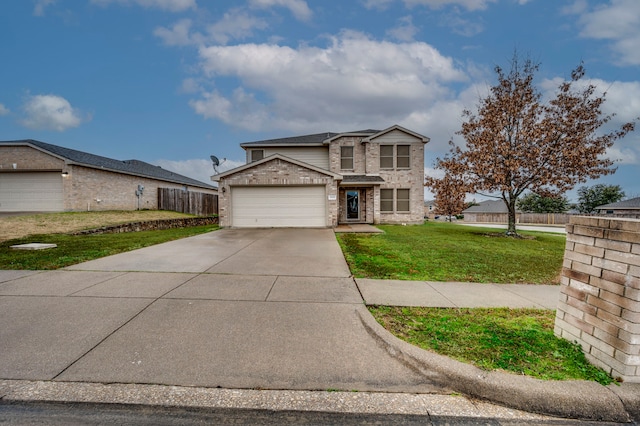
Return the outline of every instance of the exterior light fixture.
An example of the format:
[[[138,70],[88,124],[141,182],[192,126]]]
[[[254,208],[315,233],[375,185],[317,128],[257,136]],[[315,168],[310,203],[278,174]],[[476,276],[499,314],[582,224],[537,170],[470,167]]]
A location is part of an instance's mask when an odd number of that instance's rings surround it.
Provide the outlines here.
[[[65,171],[61,173],[62,177],[67,177],[69,176],[69,172]]]

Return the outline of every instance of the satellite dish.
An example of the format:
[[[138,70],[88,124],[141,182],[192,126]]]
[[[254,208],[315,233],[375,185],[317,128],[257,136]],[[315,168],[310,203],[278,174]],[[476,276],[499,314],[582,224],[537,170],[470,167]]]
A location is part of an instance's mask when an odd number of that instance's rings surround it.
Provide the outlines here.
[[[210,158],[213,164],[213,168],[215,173],[218,174],[218,166],[225,162],[227,158],[223,158],[222,163],[215,155],[211,155]]]

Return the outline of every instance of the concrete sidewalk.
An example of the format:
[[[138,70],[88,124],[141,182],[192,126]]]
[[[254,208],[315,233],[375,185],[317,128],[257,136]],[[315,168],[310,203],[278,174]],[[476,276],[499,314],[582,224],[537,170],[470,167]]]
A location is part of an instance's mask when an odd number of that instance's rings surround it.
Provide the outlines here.
[[[405,402],[410,395],[434,395],[431,404],[478,405],[465,397],[450,397],[455,391],[515,408],[573,418],[626,421],[640,401],[639,389],[623,386],[619,389],[586,382],[545,382],[503,373],[486,373],[474,367],[413,347],[395,338],[374,321],[362,302],[372,303],[441,306],[528,306],[552,309],[555,287],[457,283],[354,281],[331,229],[231,230],[227,229],[96,260],[57,271],[0,271],[0,396],[5,401],[33,400],[126,401],[139,403],[186,404],[185,399],[202,395],[218,398],[212,389],[267,389],[309,402],[328,390],[392,393]],[[508,408],[516,417],[527,415]],[[372,404],[362,393],[363,404]],[[437,412],[439,407],[422,407]],[[246,392],[252,398],[266,398]]]
[[[498,307],[548,309],[555,310],[560,294],[560,287],[555,285],[497,284],[487,284],[451,282],[406,281],[396,280],[378,280],[359,278],[355,280],[366,305],[417,306],[428,307],[461,308]]]

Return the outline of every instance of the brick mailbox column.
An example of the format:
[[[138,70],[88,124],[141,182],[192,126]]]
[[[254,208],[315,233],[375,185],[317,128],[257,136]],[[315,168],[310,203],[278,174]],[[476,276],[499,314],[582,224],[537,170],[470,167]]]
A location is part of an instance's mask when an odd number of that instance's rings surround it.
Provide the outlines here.
[[[561,289],[555,324],[555,334],[571,341],[577,341],[583,348],[589,361],[609,372],[614,377],[629,382],[640,382],[640,220],[630,219],[618,219],[573,216],[567,226],[567,239],[561,283]]]

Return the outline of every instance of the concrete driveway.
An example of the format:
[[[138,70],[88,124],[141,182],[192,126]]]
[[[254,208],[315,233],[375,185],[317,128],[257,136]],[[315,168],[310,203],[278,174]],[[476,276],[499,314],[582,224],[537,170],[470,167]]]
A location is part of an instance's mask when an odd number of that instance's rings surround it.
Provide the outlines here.
[[[234,388],[241,388],[433,392],[446,391],[390,356],[367,332],[358,317],[358,310],[366,309],[331,229],[264,229],[260,230],[222,230],[80,264],[63,270],[40,272],[0,270],[0,379],[75,381],[114,383],[139,383]]]

